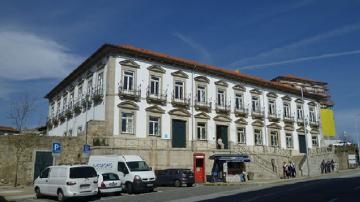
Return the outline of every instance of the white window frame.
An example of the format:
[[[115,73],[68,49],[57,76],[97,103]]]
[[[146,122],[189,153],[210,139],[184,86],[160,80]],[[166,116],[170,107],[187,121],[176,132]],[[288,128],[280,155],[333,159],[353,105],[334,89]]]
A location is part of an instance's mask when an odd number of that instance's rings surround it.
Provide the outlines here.
[[[161,135],[161,117],[155,116],[150,115],[149,117],[148,130],[148,135],[151,136],[160,137]],[[156,119],[158,120],[153,120]],[[156,129],[157,127],[157,131]]]
[[[184,99],[185,91],[184,93],[185,82],[180,80],[175,80],[174,85],[174,98],[179,100],[183,100]]]
[[[100,72],[98,72],[97,77],[97,89],[99,92],[97,93],[102,93],[103,91],[104,85],[103,87],[104,81],[104,72],[102,71]]]
[[[197,92],[196,96],[197,94],[196,98],[197,102],[201,103],[205,103],[207,99],[206,90],[207,92],[207,90],[205,85],[197,85]]]
[[[244,101],[243,94],[239,93],[235,93],[235,106],[237,110],[245,109],[244,108]]]
[[[263,145],[262,130],[260,129],[255,128],[254,131],[254,141],[256,146]]]
[[[78,88],[78,99],[82,99],[83,95],[83,85],[79,85]]]
[[[93,79],[91,78],[90,77],[87,81],[87,95],[91,95],[92,94],[93,84]]]
[[[197,139],[199,140],[203,140],[201,141],[207,140],[207,123],[205,122],[197,122]]]
[[[309,106],[309,121],[313,123],[315,123],[317,121],[316,116],[316,111],[314,106]]]
[[[159,76],[154,75],[150,75],[150,84],[149,89],[150,87],[149,91],[150,95],[152,95],[159,96],[161,93],[161,77]]]
[[[304,120],[304,112],[303,105],[298,104],[296,107],[297,113],[297,119]]]
[[[226,97],[226,90],[222,89],[218,89],[217,92],[217,105],[220,106],[225,107]]]
[[[260,112],[261,110],[260,101],[260,97],[258,96],[252,96],[252,111],[255,112]]]
[[[293,148],[293,138],[291,133],[286,133],[285,135],[286,143],[286,147],[289,148]]]
[[[120,129],[121,133],[128,134],[135,134],[135,114],[134,112],[130,112],[122,111],[121,114],[121,120]],[[125,131],[123,130],[123,126],[125,120]],[[133,115],[131,116],[125,116],[124,118],[124,115]]]
[[[246,128],[244,127],[237,127],[237,140],[238,144],[246,144]]]
[[[284,117],[289,118],[291,117],[291,104],[289,102],[285,102],[283,103]]]
[[[270,146],[277,147],[280,145],[279,142],[279,132],[277,131],[270,131]]]
[[[276,115],[276,100],[272,99],[269,99],[268,102],[268,111],[269,115]]]
[[[318,137],[316,135],[312,135],[311,141],[312,139],[312,145],[313,147],[317,147],[318,145]]]
[[[123,90],[128,91],[133,91],[135,87],[135,72],[130,70],[123,70],[122,85]]]

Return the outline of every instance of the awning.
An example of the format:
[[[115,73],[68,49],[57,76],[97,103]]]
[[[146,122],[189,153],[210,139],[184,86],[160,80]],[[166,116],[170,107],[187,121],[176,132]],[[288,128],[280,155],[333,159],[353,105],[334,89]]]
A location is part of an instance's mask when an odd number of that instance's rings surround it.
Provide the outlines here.
[[[250,160],[249,155],[243,154],[215,154],[211,156],[210,155],[209,159],[214,160],[220,161],[233,162],[250,162]]]

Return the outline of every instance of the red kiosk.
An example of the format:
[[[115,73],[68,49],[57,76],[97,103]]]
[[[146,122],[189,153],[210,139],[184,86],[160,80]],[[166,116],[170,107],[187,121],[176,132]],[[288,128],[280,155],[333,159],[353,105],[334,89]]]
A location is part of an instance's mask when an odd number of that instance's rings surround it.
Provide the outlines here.
[[[204,183],[205,181],[205,154],[203,153],[195,153],[193,154],[193,158],[194,164],[193,162],[193,167],[195,178],[195,183]]]

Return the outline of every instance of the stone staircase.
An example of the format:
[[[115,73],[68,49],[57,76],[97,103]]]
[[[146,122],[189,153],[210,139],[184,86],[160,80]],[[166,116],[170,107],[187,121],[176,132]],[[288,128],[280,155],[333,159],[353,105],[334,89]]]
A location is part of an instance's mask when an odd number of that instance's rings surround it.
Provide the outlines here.
[[[254,176],[257,178],[266,178],[270,179],[279,178],[280,176],[278,171],[278,167],[276,163],[274,161],[273,163],[260,155],[252,154],[252,161],[256,166],[250,170],[249,171],[257,173],[258,176]]]

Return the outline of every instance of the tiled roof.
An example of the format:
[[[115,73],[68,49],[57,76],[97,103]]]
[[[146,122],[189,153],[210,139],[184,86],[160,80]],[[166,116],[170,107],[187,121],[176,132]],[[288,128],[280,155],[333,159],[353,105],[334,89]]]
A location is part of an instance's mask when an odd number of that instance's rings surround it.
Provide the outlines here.
[[[18,132],[17,129],[11,127],[3,126],[0,125],[0,131],[12,132],[16,132],[14,133]]]
[[[273,79],[272,80],[272,81],[283,80],[297,81],[309,83],[321,85],[327,85],[327,83],[326,82],[318,81],[306,78],[300,77],[293,75],[289,74],[289,75],[280,76]]]
[[[88,58],[77,68],[71,73],[62,81],[45,96],[45,98],[50,98],[63,89],[67,85],[74,80],[82,73],[86,71],[89,66],[96,62],[96,60],[105,55],[111,53],[121,53],[126,54],[133,57],[139,57],[149,59],[157,62],[169,64],[175,64],[186,68],[198,70],[207,72],[213,74],[224,76],[232,79],[265,87],[287,92],[294,94],[300,95],[300,90],[291,86],[274,81],[266,80],[258,77],[245,74],[239,72],[205,64],[202,64],[192,60],[184,59],[153,51],[135,47],[130,45],[119,45],[105,44],[100,48]],[[304,96],[309,97],[316,99],[323,99],[322,95],[317,95],[309,93],[305,93]]]

